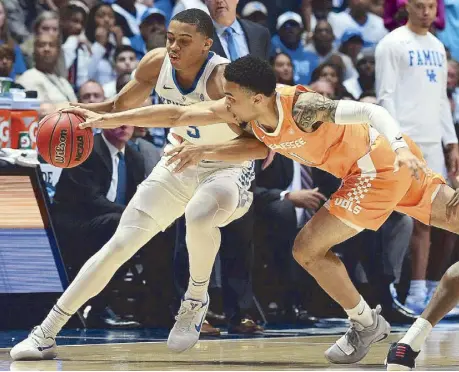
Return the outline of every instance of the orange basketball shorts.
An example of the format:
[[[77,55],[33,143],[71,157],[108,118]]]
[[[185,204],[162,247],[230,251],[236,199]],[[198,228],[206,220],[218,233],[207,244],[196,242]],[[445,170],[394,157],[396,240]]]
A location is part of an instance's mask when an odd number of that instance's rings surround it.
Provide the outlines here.
[[[370,152],[358,160],[351,169],[350,173],[344,178],[341,186],[331,197],[326,206],[331,214],[337,217],[349,226],[361,230],[365,229],[376,230],[384,223],[394,210],[410,216],[426,224],[430,224],[431,205],[440,187],[446,181],[439,175],[429,170],[427,174],[421,171],[419,173],[419,180],[415,179],[407,167],[402,167],[398,172],[394,173],[395,154],[392,150],[388,142],[383,136],[379,136],[372,145]],[[421,150],[410,138],[404,137],[413,154],[424,161]]]

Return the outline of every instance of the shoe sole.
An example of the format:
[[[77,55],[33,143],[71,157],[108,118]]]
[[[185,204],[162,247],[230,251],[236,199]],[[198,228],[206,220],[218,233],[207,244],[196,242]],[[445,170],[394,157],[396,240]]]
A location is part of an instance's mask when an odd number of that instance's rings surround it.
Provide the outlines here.
[[[389,371],[412,371],[412,369],[408,367],[402,365],[396,364],[386,364],[386,370]]]

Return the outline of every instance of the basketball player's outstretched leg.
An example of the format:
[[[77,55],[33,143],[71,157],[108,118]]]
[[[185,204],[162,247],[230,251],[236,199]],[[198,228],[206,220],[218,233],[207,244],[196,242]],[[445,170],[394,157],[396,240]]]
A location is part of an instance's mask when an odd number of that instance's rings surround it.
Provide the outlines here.
[[[459,263],[455,263],[447,271],[442,278],[430,302],[424,311],[399,342],[391,345],[385,363],[388,371],[409,371],[415,368],[415,360],[419,353],[423,344],[434,326],[447,314],[456,306],[459,301]],[[449,186],[443,185],[432,205],[432,216],[431,225],[457,233],[459,232],[459,220],[457,214],[457,210],[453,212],[451,218],[447,219],[446,206],[448,201],[452,199],[454,192]]]
[[[330,249],[334,246],[356,235],[358,231],[344,223],[336,217],[330,214],[326,208],[322,207],[301,231],[295,241],[293,254],[297,262],[314,277],[320,286],[345,310],[351,322],[350,330],[325,352],[325,356],[329,362],[339,364],[348,364],[355,363],[363,359],[369,351],[371,345],[386,338],[390,332],[390,325],[380,314],[381,308],[371,309],[364,299],[358,292],[350,279],[343,263]]]
[[[122,215],[118,228],[113,237],[94,255],[87,261],[71,284],[66,290],[43,322],[32,330],[27,339],[14,346],[10,352],[12,360],[42,360],[55,358],[57,354],[55,339],[57,335],[73,314],[85,303],[91,298],[97,295],[107,284],[119,268],[128,260],[146,243],[155,235],[162,230],[155,220],[145,213],[136,209],[129,204]],[[166,200],[169,194],[158,188],[157,193]],[[137,198],[145,199],[139,189],[131,202]],[[171,223],[177,217],[171,216]]]

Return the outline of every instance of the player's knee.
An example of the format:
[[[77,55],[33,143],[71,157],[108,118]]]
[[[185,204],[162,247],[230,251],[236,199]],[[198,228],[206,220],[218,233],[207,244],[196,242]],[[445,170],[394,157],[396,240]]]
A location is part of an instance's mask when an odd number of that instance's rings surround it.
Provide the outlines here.
[[[448,269],[444,275],[444,279],[446,283],[446,285],[451,286],[455,286],[453,287],[459,288],[459,262],[457,262]]]
[[[298,236],[295,240],[293,247],[292,253],[295,260],[308,271],[314,267],[316,262],[321,259],[324,255],[321,248],[318,244],[315,244],[314,239],[305,238]]]

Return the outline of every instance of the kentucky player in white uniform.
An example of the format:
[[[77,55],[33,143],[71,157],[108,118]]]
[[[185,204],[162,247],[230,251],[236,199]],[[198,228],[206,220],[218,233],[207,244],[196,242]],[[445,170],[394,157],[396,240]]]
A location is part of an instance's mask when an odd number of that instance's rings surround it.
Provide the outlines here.
[[[182,140],[199,145],[206,145],[209,151],[202,161],[180,173],[174,173],[174,164],[169,165],[167,156],[162,158],[150,175],[139,187],[123,214],[116,232],[110,241],[88,260],[41,325],[34,328],[27,339],[15,346],[11,351],[11,357],[16,360],[31,359],[52,359],[57,355],[55,337],[71,316],[86,302],[104,288],[119,267],[129,259],[152,237],[172,224],[176,219],[185,214],[187,225],[187,245],[190,263],[190,283],[168,340],[169,349],[180,352],[189,349],[198,341],[202,323],[205,317],[209,304],[207,289],[215,257],[220,245],[221,238],[219,228],[242,216],[249,208],[253,197],[248,189],[253,176],[253,164],[237,160],[251,158],[245,154],[259,148],[260,159],[267,155],[267,149],[256,139],[236,139],[243,131],[236,126],[221,123],[203,128],[187,127],[174,130],[175,137],[170,135],[171,147],[179,145]],[[170,23],[167,35],[167,48],[151,51],[142,59],[133,78],[113,100],[99,104],[82,105],[73,110],[84,116],[93,111],[100,113],[118,111],[141,106],[154,87],[162,101],[179,105],[188,105],[198,102],[223,98],[223,71],[228,61],[209,52],[214,31],[211,19],[205,12],[197,9],[190,9],[177,14]],[[213,153],[211,145],[225,146],[235,163],[218,162],[220,155]]]

